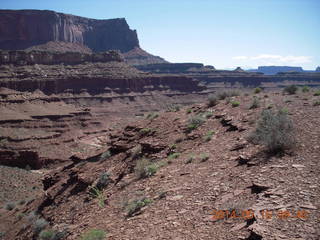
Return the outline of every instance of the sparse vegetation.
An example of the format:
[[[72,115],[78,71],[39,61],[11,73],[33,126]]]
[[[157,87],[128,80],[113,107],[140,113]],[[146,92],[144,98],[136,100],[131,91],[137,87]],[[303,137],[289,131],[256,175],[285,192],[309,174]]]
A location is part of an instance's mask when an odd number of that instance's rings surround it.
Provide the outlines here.
[[[314,93],[314,96],[320,96],[320,89],[319,90],[315,90],[317,91]]]
[[[112,156],[110,151],[109,150],[105,152],[100,155],[100,160],[105,160],[111,157]]]
[[[168,157],[170,160],[174,159],[179,158],[180,154],[181,153],[173,153],[168,156]]]
[[[256,128],[249,138],[251,142],[265,145],[268,151],[268,152],[275,153],[282,152],[287,149],[291,148],[294,144],[295,140],[293,134],[293,123],[288,117],[287,112],[279,110],[277,113],[274,113],[270,110],[264,110],[262,112]]]
[[[55,232],[52,230],[42,230],[39,235],[39,238],[42,240],[52,240],[56,239],[55,236]]]
[[[181,109],[180,105],[175,104],[171,104],[167,106],[167,112],[176,112],[180,111],[180,107]]]
[[[133,159],[137,159],[140,155],[142,151],[142,147],[140,144],[131,149],[131,155]]]
[[[203,162],[207,161],[209,159],[209,155],[207,153],[204,153],[200,154],[200,161]]]
[[[111,182],[110,175],[110,174],[106,172],[103,172],[99,177],[98,182],[97,180],[96,187],[100,190],[101,190],[107,186],[109,186],[107,185]]]
[[[254,93],[257,94],[259,94],[262,90],[262,89],[258,87],[254,89]]]
[[[187,159],[185,163],[188,164],[192,163],[193,162],[195,158],[194,155],[190,155]]]
[[[307,86],[303,86],[302,88],[302,92],[309,92],[310,88]]]
[[[211,112],[207,112],[203,114],[204,117],[208,119],[212,117],[213,115],[213,113]]]
[[[295,94],[297,92],[298,88],[296,85],[292,85],[285,87],[283,91],[283,92],[288,94],[291,95]]]
[[[313,104],[313,106],[319,106],[320,105],[320,101],[315,101]]]
[[[128,203],[126,209],[127,213],[127,217],[131,217],[140,212],[141,208],[145,207],[146,206],[151,203],[153,201],[147,198],[141,198],[143,199],[134,200]]]
[[[204,141],[209,142],[211,140],[214,133],[215,132],[211,130],[209,131],[208,131],[206,135],[203,137]]]
[[[152,120],[160,116],[159,115],[158,113],[149,113],[146,118],[147,119]]]
[[[136,177],[139,179],[144,178],[150,177],[154,175],[157,171],[158,170],[158,166],[154,163],[151,163],[148,159],[144,158],[141,158],[143,159],[138,160],[134,169]]]
[[[218,97],[215,95],[209,95],[208,98],[208,107],[212,107],[218,104]]]
[[[229,91],[224,91],[217,94],[217,96],[219,100],[223,100],[229,97],[238,96],[241,94],[236,90],[231,90]]]
[[[5,204],[5,209],[9,211],[13,210],[16,206],[16,203],[14,202],[9,202]]]
[[[192,109],[187,109],[186,112],[188,114],[192,113]]]
[[[187,131],[190,132],[196,129],[205,122],[205,120],[201,115],[197,115],[193,117],[192,117],[188,120]]]
[[[102,230],[97,229],[93,229],[89,231],[82,235],[81,240],[102,240],[106,239],[106,232]]]
[[[253,101],[250,106],[249,109],[255,109],[260,107],[260,103],[257,97],[254,97]]]
[[[240,102],[238,101],[231,101],[231,103],[232,107],[236,107],[240,106]]]
[[[141,133],[139,134],[145,135],[149,134],[152,130],[153,129],[148,128],[144,128],[139,131]]]
[[[92,187],[89,192],[90,194],[93,198],[97,198],[98,199],[98,203],[99,207],[103,208],[105,207],[105,203],[106,199],[104,195],[102,190],[101,190],[96,187]]]
[[[33,230],[35,234],[39,234],[40,232],[48,226],[48,222],[44,219],[42,218],[40,218],[36,220],[33,224]]]

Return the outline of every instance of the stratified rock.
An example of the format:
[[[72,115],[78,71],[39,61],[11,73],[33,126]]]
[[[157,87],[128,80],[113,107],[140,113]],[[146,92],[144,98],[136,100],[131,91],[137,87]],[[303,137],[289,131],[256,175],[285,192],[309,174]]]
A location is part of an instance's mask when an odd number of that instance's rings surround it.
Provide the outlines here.
[[[87,46],[95,52],[114,50],[119,50],[122,52],[127,52],[139,46],[139,43],[136,31],[130,29],[124,18],[104,20],[91,19],[52,11],[42,10],[0,10],[0,49],[11,50],[18,50],[25,49],[29,47],[53,41],[58,41],[82,44]]]

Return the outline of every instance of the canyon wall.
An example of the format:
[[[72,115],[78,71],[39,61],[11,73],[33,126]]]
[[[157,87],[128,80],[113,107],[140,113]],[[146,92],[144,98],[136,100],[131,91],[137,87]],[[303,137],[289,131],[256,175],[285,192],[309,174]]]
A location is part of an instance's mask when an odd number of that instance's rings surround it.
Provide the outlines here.
[[[130,29],[124,17],[120,19],[98,20],[44,10],[0,10],[0,49],[9,50],[18,50],[25,49],[32,46],[46,43],[50,41],[58,41],[76,43],[86,45],[95,52],[111,50],[119,50],[122,52],[127,52],[139,46],[139,43],[136,31]]]

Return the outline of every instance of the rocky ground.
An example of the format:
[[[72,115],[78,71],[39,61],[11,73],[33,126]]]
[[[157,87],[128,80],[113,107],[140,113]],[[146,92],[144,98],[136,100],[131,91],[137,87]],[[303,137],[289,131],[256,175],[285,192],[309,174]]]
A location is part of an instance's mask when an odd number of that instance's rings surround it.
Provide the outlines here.
[[[315,104],[320,99],[311,92],[284,95],[280,92],[256,93],[261,107],[249,109],[254,97],[252,92],[223,100],[213,107],[208,107],[206,103],[197,104],[182,108],[172,108],[170,112],[156,114],[152,113],[122,128],[115,129],[105,134],[106,140],[102,153],[88,157],[75,156],[57,168],[41,172],[30,171],[43,179],[43,191],[36,191],[39,196],[9,211],[5,208],[0,210],[0,230],[6,239],[37,239],[35,228],[42,218],[50,223],[44,228],[66,233],[66,239],[77,239],[86,232],[92,229],[99,229],[107,232],[107,239],[319,239],[320,234],[319,227],[319,160],[320,152],[319,105]],[[250,143],[247,139],[251,132],[255,129],[260,112],[266,108],[285,111],[293,121],[296,144],[292,149],[280,155],[267,154],[264,147]],[[189,119],[201,114],[205,120],[202,125],[192,131],[188,130]],[[142,158],[150,161],[146,178],[139,178],[139,166]],[[233,215],[225,215],[226,211],[233,211]],[[244,213],[253,212],[253,218]],[[90,190],[94,185],[97,191]]]

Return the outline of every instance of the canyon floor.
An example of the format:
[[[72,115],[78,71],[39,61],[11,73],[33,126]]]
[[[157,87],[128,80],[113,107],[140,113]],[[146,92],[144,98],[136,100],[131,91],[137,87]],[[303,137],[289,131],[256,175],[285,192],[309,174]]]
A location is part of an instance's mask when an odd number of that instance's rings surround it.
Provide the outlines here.
[[[91,229],[99,229],[107,234],[107,239],[182,239],[320,239],[320,200],[319,175],[320,139],[319,96],[314,96],[314,90],[288,95],[278,91],[263,92],[255,94],[250,90],[224,100],[209,108],[206,101],[179,107],[173,105],[165,111],[158,111],[160,107],[146,110],[122,123],[114,118],[114,126],[99,124],[99,132],[92,126],[92,133],[80,140],[93,148],[83,153],[74,150],[63,157],[63,143],[48,151],[62,161],[38,170],[28,170],[2,166],[0,179],[1,187],[0,231],[3,239],[39,239],[39,230],[63,233],[66,239],[78,239]],[[264,146],[253,144],[247,138],[256,127],[261,111],[267,108],[273,111],[285,111],[293,122],[296,142],[293,148],[279,155],[271,155],[266,152]],[[51,149],[49,132],[62,135],[68,149],[72,149],[67,139],[74,137],[77,131],[83,131],[81,123],[90,122],[94,111],[66,104],[52,97],[43,97],[46,105],[37,111],[41,122],[55,121],[43,140]],[[17,152],[25,137],[24,149],[27,143],[32,149],[32,139],[45,135],[35,132],[31,125],[32,132],[16,133]],[[45,109],[54,109],[58,104],[70,121],[58,123],[59,118],[41,113]],[[190,129],[190,119],[200,117],[204,120],[198,127]],[[59,124],[73,125],[70,135],[61,133]],[[16,122],[10,121],[0,131],[13,137],[9,131]],[[10,116],[10,108],[16,107],[13,102],[2,105]],[[260,107],[249,109],[254,98],[258,99]],[[23,94],[6,92],[7,96],[23,98]],[[25,105],[26,116],[37,116]],[[24,121],[26,130],[30,126],[28,121]],[[150,165],[139,167],[146,160]],[[52,156],[40,154],[43,159]],[[243,213],[253,213],[251,217]],[[140,174],[147,170],[147,175]]]

